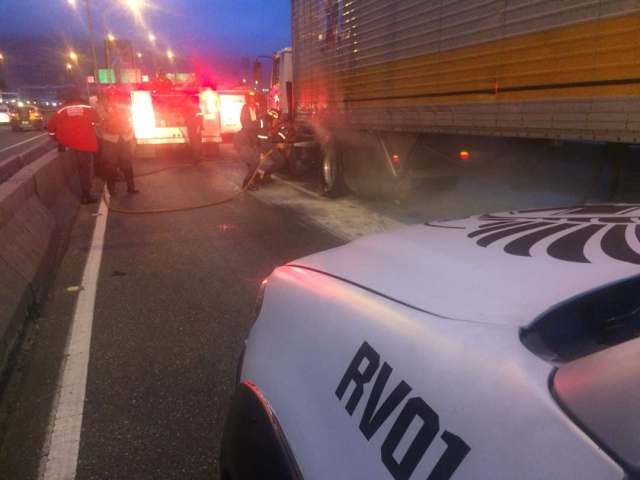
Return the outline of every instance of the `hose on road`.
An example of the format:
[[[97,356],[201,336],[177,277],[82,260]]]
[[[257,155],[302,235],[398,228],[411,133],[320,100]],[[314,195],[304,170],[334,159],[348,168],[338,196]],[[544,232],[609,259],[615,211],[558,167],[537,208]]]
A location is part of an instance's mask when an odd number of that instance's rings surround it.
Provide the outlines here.
[[[260,171],[263,163],[273,154],[274,148],[265,153],[261,153],[259,161],[252,175],[242,188],[231,195],[214,201],[196,205],[181,207],[153,209],[127,209],[116,207],[111,204],[110,198],[105,189],[103,193],[102,198],[109,211],[122,214],[135,215],[144,215],[182,212],[212,207],[221,205],[230,202],[246,191],[252,184]],[[171,166],[137,175],[136,178],[152,175],[177,168],[184,168],[184,166]]]

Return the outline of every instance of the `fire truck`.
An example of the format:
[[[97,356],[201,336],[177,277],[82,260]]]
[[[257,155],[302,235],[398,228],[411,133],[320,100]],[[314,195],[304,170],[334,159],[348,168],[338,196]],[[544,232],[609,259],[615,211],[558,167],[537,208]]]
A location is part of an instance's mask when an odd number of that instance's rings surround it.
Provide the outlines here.
[[[137,145],[156,147],[164,145],[177,145],[189,143],[190,126],[199,126],[201,141],[210,153],[216,153],[221,143],[226,141],[241,129],[240,113],[245,101],[245,90],[219,90],[215,86],[198,83],[193,75],[187,75],[185,81],[175,83],[165,77],[157,81],[132,83],[126,86],[131,98],[131,116]],[[99,89],[114,87],[100,86]]]
[[[218,146],[225,139],[241,130],[240,113],[245,100],[245,94],[241,91],[219,91],[211,87],[191,87],[176,87],[165,89],[141,88],[131,91],[132,117],[136,140],[139,145],[185,144],[189,142],[188,126],[189,116],[195,114],[198,120],[202,122],[201,135],[202,143]]]

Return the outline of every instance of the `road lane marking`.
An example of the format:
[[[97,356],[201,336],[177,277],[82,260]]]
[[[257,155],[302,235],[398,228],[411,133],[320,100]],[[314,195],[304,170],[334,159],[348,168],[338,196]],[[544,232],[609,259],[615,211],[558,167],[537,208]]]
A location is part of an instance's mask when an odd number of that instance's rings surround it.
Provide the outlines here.
[[[48,135],[48,133],[43,133],[13,145],[0,149],[0,153],[13,149],[30,142]]]
[[[58,400],[51,412],[52,431],[50,435],[48,453],[41,478],[45,480],[73,480],[76,476],[85,399],[92,329],[97,286],[100,271],[108,214],[107,205],[103,200],[100,205],[86,262],[70,331],[65,351],[61,377],[58,384]]]

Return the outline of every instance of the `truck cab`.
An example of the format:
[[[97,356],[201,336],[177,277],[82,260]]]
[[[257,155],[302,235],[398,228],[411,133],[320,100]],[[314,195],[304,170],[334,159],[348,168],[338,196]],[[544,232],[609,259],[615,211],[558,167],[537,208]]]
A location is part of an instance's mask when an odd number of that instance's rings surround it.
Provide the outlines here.
[[[280,111],[285,118],[291,118],[293,115],[293,91],[292,87],[293,83],[293,53],[291,48],[285,48],[273,54],[272,73],[268,104],[269,108]]]

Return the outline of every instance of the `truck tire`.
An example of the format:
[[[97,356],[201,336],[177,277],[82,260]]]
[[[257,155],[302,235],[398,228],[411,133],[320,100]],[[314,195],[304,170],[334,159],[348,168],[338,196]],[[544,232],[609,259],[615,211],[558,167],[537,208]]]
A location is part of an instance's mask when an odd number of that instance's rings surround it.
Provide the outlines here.
[[[336,141],[331,141],[324,146],[323,151],[323,155],[321,167],[322,193],[325,197],[336,198],[345,194],[346,189],[344,181],[343,172],[342,149]]]
[[[311,165],[312,159],[311,160],[312,153],[310,148],[298,148],[292,147],[289,151],[286,157],[287,159],[287,168],[289,173],[295,178],[302,178],[309,170]]]

